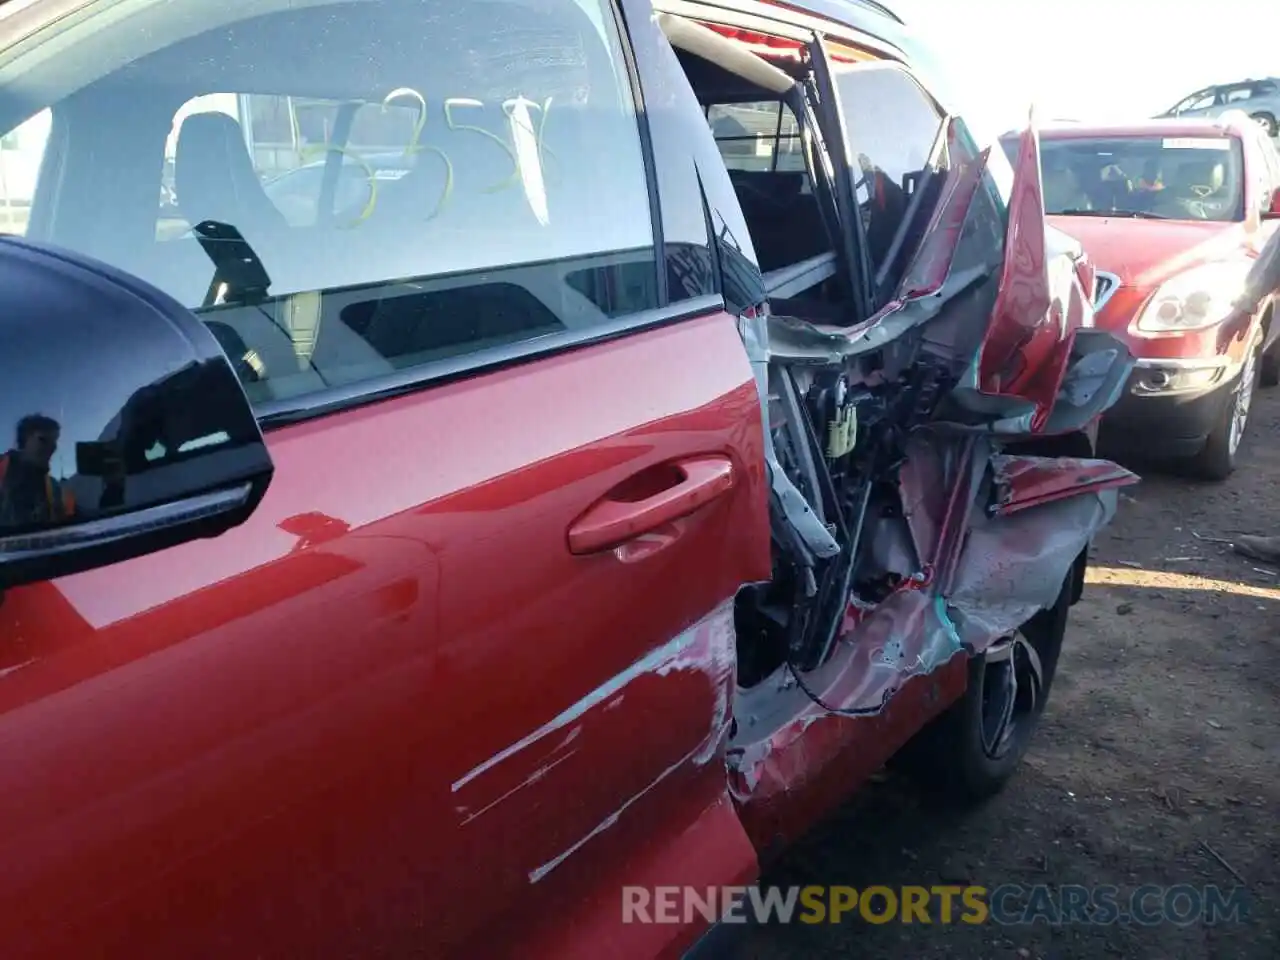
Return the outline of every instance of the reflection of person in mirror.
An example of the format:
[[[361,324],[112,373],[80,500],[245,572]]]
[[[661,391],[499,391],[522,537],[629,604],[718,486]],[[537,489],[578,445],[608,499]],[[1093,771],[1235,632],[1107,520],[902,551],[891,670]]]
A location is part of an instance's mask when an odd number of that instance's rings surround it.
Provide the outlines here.
[[[55,419],[39,414],[22,417],[17,424],[15,447],[0,457],[0,526],[21,526],[65,520],[75,513],[74,499],[70,491],[51,475],[50,466],[59,441],[60,425]]]

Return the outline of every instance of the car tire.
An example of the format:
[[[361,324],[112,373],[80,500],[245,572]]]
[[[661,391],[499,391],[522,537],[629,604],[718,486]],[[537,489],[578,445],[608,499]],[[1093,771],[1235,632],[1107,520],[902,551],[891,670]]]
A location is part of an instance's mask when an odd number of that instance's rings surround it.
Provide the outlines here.
[[[1259,382],[1259,387],[1272,388],[1280,385],[1280,339],[1271,348],[1262,355]]]
[[[1067,575],[1054,605],[1036,614],[1012,636],[997,641],[983,653],[969,658],[967,689],[963,697],[916,736],[900,755],[898,766],[925,790],[929,800],[951,807],[973,806],[994,796],[1012,778],[1027,749],[1047,702],[1065,635],[1075,576]]]
[[[1269,137],[1276,138],[1280,133],[1277,122],[1277,118],[1269,112],[1261,111],[1250,116],[1265,129]]]
[[[1226,479],[1235,471],[1239,452],[1247,427],[1250,410],[1261,379],[1264,365],[1262,351],[1263,337],[1260,329],[1247,356],[1245,365],[1232,388],[1230,395],[1219,416],[1219,420],[1201,451],[1184,464],[1186,474],[1201,479],[1218,483]]]

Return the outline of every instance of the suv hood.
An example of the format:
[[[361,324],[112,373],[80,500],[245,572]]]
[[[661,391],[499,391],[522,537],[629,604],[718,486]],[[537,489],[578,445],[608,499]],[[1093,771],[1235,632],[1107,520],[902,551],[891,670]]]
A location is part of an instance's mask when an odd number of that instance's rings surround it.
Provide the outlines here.
[[[1202,262],[1230,257],[1240,250],[1243,240],[1243,224],[1230,222],[1165,221],[1118,217],[1058,216],[1047,217],[1052,225],[1080,241],[1097,269],[1116,274],[1122,285],[1143,288],[1153,287],[1176,273]]]

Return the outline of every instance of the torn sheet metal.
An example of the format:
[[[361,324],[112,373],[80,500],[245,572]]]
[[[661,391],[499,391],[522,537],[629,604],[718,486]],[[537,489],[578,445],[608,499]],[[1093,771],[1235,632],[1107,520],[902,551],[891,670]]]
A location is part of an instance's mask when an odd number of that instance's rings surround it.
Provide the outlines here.
[[[1092,329],[1078,329],[1073,336],[1070,365],[1060,387],[1058,396],[1045,424],[1045,433],[1055,434],[1081,430],[1120,399],[1136,360],[1128,347],[1108,332]]]
[[[1017,381],[1026,379],[1027,350],[1033,340],[1057,334],[1047,322],[1054,303],[1050,282],[1038,138],[1033,125],[1022,134],[1014,169],[1014,180],[1008,207],[1004,258],[997,297],[981,353],[980,386],[987,393],[1017,393],[1047,409],[1058,384],[1052,384],[1048,395],[1028,396],[1019,390],[1009,388]],[[1017,367],[1019,360],[1024,365],[1020,374]]]
[[[1007,516],[1052,501],[1089,491],[1097,491],[1130,485],[1139,482],[1138,476],[1110,461],[1078,458],[1050,458],[1026,456],[998,455],[991,458],[995,485],[995,493],[992,512],[1000,516]]]
[[[974,501],[991,453],[990,441],[980,436],[947,435],[943,430],[926,429],[919,431],[908,441],[905,460],[899,470],[899,492],[905,518],[911,532],[917,555],[923,564],[937,565],[943,551],[943,535],[949,510],[956,501],[967,510]],[[944,582],[948,571],[940,568],[939,573]]]
[[[998,638],[1010,635],[1036,613],[1053,605],[1071,568],[1096,532],[1113,518],[1119,497],[1114,487],[1080,493],[1003,516],[976,516],[957,565],[947,601],[961,638],[967,647],[980,652]]]
[[[967,673],[959,635],[942,601],[927,590],[901,590],[869,612],[854,631],[842,637],[829,664],[803,677],[811,692],[838,713],[823,708],[784,674],[738,694],[738,728],[728,752],[730,789],[743,823],[757,849],[765,852],[798,837],[815,821],[846,800],[850,792],[885,763],[918,729],[962,694]]]
[[[1018,397],[1033,402],[1035,409],[1028,432],[1043,433],[1071,359],[1074,332],[1093,326],[1092,292],[1081,284],[1080,243],[1045,225],[1038,138],[1033,123],[1021,136],[1008,212],[1004,257],[996,300],[979,356],[978,387],[983,393]]]
[[[981,185],[991,147],[974,156],[963,140],[963,123],[954,117],[948,120],[947,138],[949,166],[938,203],[923,235],[924,239],[909,265],[899,286],[899,297],[907,299],[934,294],[942,289],[956,255],[974,197]]]
[[[815,785],[850,747],[891,722],[888,713],[903,708],[917,711],[913,732],[931,707],[902,693],[915,685],[964,685],[964,662],[1056,602],[1074,562],[1116,510],[1116,487],[1135,481],[1134,474],[1103,461],[995,455],[985,437],[922,429],[912,439],[898,478],[904,516],[880,519],[870,551],[881,569],[899,569],[914,561],[921,567],[876,605],[852,599],[834,655],[827,664],[796,679],[784,666],[775,677],[737,695],[736,708],[739,726],[729,750],[731,788],[754,840],[768,844],[789,811],[797,795],[822,794],[826,787]],[[990,495],[995,509],[983,511]],[[872,753],[887,744],[875,740]],[[885,758],[901,745],[889,745]]]
[[[868,320],[851,327],[818,322],[794,316],[776,315],[770,318],[769,334],[771,355],[777,360],[804,364],[839,365],[854,357],[884,348],[913,328],[926,324],[938,317],[948,301],[988,278],[991,271],[982,265],[949,274],[941,289],[926,295],[891,301]]]
[[[804,676],[804,683],[817,698],[843,713],[877,715],[909,678],[930,673],[961,650],[959,634],[942,602],[925,590],[903,590],[891,596],[865,615],[854,631],[840,638],[836,652],[826,665]],[[805,745],[811,727],[853,718],[831,714],[797,687],[778,689],[783,684],[767,681],[738,695],[739,733],[729,750],[735,796],[765,801],[772,793],[799,788],[812,771],[813,750]],[[794,718],[774,730],[769,717],[789,708]],[[750,741],[751,729],[757,725],[774,731],[762,740]]]
[[[889,515],[869,515],[864,526],[864,540],[867,557],[873,569],[904,577],[910,577],[923,570],[924,565],[920,559],[910,526],[900,517]]]

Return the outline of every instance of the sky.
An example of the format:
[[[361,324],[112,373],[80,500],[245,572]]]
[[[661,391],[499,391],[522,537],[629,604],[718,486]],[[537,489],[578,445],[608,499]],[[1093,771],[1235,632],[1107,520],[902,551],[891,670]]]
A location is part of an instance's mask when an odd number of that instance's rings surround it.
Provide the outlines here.
[[[888,4],[946,60],[961,95],[981,120],[1004,129],[1023,125],[1033,99],[1040,119],[1121,120],[1147,117],[1166,110],[1189,93],[1212,84],[1280,75],[1280,4],[1270,0],[1098,0],[886,0]]]

